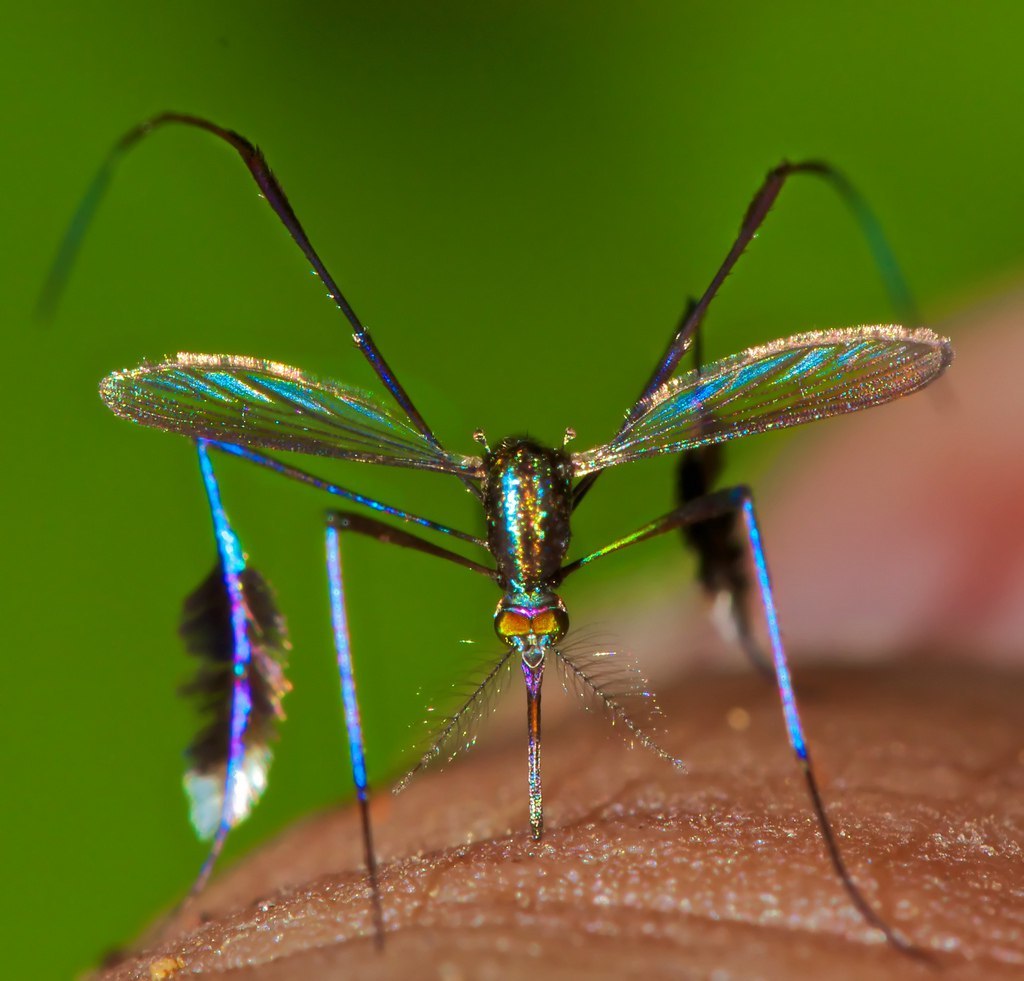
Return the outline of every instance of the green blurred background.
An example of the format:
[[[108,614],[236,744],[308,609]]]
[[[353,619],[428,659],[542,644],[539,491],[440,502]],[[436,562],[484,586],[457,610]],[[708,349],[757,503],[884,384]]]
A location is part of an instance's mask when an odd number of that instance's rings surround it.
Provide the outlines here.
[[[177,350],[258,354],[369,386],[374,380],[305,264],[230,151],[195,132],[164,130],[127,160],[97,220],[54,326],[33,325],[31,307],[61,232],[97,163],[124,128],[163,108],[203,114],[245,133],[263,146],[320,251],[435,430],[451,447],[471,453],[474,427],[557,440],[570,424],[581,448],[609,436],[660,352],[686,295],[710,280],[763,173],[781,159],[820,155],[847,170],[878,210],[930,319],[1018,275],[1024,254],[1021,4],[577,3],[179,3],[15,5],[5,11],[2,77],[4,258],[0,273],[5,343],[7,636],[3,706],[5,977],[68,976],[131,935],[186,888],[204,855],[188,824],[179,778],[195,719],[173,692],[190,670],[176,637],[179,601],[208,570],[214,555],[192,450],[187,442],[116,421],[95,397],[102,374]],[[350,794],[322,573],[321,498],[233,461],[221,464],[224,498],[253,559],[274,580],[294,638],[288,718],[265,801],[229,847],[229,859],[295,818]],[[383,786],[410,760],[411,733],[428,698],[463,678],[467,662],[490,650],[494,587],[430,559],[360,541],[349,544],[350,606],[373,780]],[[861,239],[823,184],[795,182],[714,307],[707,347],[712,358],[797,329],[891,319]],[[579,515],[576,547],[596,546],[669,507],[671,464],[661,460],[609,475]],[[473,503],[450,478],[323,463],[323,474],[440,520],[479,529]],[[676,541],[659,542],[571,584],[574,609],[620,582],[635,590],[646,569],[686,579]],[[770,437],[735,448],[731,472],[757,477],[780,440]]]

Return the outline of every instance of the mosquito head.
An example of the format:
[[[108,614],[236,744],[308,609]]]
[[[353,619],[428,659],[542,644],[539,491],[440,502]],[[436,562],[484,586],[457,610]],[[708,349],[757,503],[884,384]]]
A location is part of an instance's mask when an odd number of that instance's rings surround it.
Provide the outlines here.
[[[520,652],[524,658],[536,663],[542,659],[545,652],[567,633],[569,625],[568,615],[560,598],[551,593],[540,596],[505,596],[499,603],[495,613],[494,625],[497,635],[507,644]]]

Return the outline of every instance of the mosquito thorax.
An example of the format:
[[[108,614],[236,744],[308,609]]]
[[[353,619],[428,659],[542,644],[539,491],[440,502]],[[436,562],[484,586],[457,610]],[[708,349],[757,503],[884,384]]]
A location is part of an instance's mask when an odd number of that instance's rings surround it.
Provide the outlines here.
[[[562,450],[546,447],[526,437],[511,437],[503,440],[484,456],[483,501],[488,530],[488,546],[495,559],[503,585],[525,592],[552,585],[556,582],[569,546],[573,467],[569,455]]]

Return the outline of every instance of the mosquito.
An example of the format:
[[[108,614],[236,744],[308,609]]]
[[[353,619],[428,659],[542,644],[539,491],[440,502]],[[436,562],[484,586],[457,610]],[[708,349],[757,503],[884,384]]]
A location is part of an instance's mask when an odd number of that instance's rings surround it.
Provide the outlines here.
[[[566,579],[600,559],[656,536],[731,517],[741,524],[751,556],[788,738],[804,776],[832,865],[859,913],[898,949],[916,951],[868,902],[847,870],[826,815],[794,696],[752,493],[743,485],[701,493],[596,551],[569,560],[572,515],[599,475],[610,468],[881,405],[925,387],[941,375],[953,358],[950,342],[927,329],[883,325],[807,332],[749,349],[691,372],[679,368],[715,295],[766,217],[789,175],[822,169],[820,163],[786,164],[770,172],[745,214],[738,236],[705,292],[690,307],[617,432],[607,442],[578,453],[515,435],[491,444],[479,433],[482,454],[461,455],[442,446],[314,249],[262,152],[240,134],[193,115],[164,112],[131,129],[117,142],[86,194],[55,260],[40,306],[51,312],[92,215],[121,157],[147,135],[169,123],[202,130],[233,147],[352,329],[352,338],[391,397],[393,408],[358,388],[265,359],[191,352],[108,375],[100,384],[100,397],[115,414],[139,424],[186,436],[194,440],[215,534],[218,558],[212,572],[186,602],[182,634],[204,664],[191,688],[202,695],[213,718],[190,749],[191,766],[185,778],[194,825],[211,846],[190,895],[203,889],[231,829],[247,816],[266,786],[271,737],[285,691],[286,631],[269,586],[251,565],[221,501],[212,455],[230,455],[318,489],[363,510],[329,510],[325,522],[325,553],[331,621],[377,941],[382,942],[385,927],[369,811],[369,787],[350,643],[340,545],[343,535],[357,534],[431,555],[493,580],[500,592],[492,622],[504,651],[463,707],[447,720],[413,774],[462,740],[467,721],[518,666],[525,684],[527,712],[528,807],[530,836],[540,840],[544,829],[541,771],[541,693],[546,665],[556,661],[574,684],[595,696],[632,739],[681,769],[684,764],[657,744],[632,706],[652,702],[642,678],[606,667],[612,652],[575,651],[565,643],[570,618],[560,592]],[[449,474],[480,502],[485,535],[469,534],[330,482],[262,451],[281,451]],[[480,562],[438,542],[450,538],[478,551]]]

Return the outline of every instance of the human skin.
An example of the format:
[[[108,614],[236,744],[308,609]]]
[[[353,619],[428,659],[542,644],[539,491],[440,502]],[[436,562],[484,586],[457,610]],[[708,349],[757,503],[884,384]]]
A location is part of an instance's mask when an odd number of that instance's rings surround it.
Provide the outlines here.
[[[545,746],[546,836],[532,843],[525,829],[525,754],[521,744],[483,753],[446,772],[425,777],[394,801],[382,796],[374,810],[388,936],[382,953],[374,947],[356,814],[348,808],[305,821],[230,871],[166,929],[163,942],[103,975],[109,980],[186,974],[265,980],[304,977],[573,978],[658,976],[886,978],[935,976],[935,967],[892,949],[854,910],[827,859],[802,781],[786,745],[773,690],[754,675],[695,676],[663,698],[663,710],[678,723],[667,746],[686,755],[687,773],[605,736],[602,720],[580,714],[551,729]],[[801,692],[830,815],[853,876],[878,911],[917,946],[931,952],[945,977],[1017,978],[1024,967],[1024,738],[1020,726],[1024,678],[991,670],[910,665],[861,669],[818,669],[802,672]]]
[[[304,977],[571,978],[676,977],[1011,978],[1024,972],[1024,634],[1013,630],[1024,604],[1022,506],[997,511],[992,502],[1022,501],[1024,478],[1013,452],[1024,407],[994,404],[1021,363],[1020,301],[987,312],[980,332],[957,347],[950,390],[864,415],[865,424],[810,452],[761,508],[787,636],[805,655],[828,664],[844,653],[871,659],[869,665],[797,668],[797,689],[825,803],[853,878],[876,910],[930,959],[916,959],[894,949],[858,915],[830,866],[798,767],[789,751],[774,688],[755,675],[697,672],[661,689],[667,748],[687,761],[685,774],[639,748],[628,750],[602,719],[574,711],[544,727],[545,838],[535,844],[526,832],[525,734],[512,732],[502,747],[470,754],[445,772],[419,777],[400,798],[380,793],[373,806],[387,934],[384,951],[376,950],[355,812],[345,808],[304,821],[229,871],[147,943],[148,951],[108,969],[103,978],[148,978],[207,973],[256,980]],[[652,642],[663,662],[675,659],[682,642],[669,631]]]

